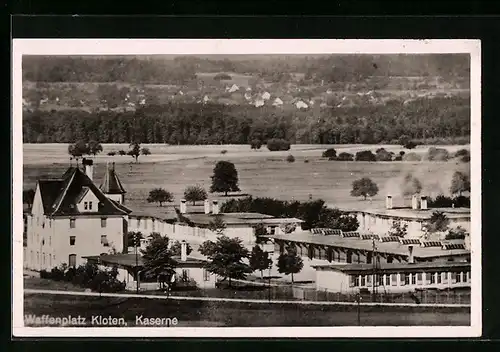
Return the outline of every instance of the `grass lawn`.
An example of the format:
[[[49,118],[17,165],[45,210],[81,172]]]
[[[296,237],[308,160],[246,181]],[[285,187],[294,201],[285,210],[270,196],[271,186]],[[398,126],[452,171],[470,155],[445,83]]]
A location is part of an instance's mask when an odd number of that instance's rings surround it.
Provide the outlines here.
[[[36,277],[32,277],[28,278],[24,278],[24,289],[39,289],[50,290],[73,291],[85,291],[85,288],[75,285],[69,282],[60,281],[56,281],[48,279],[44,279]]]
[[[357,325],[357,306],[307,306],[291,304],[284,305],[278,304],[264,304],[225,302],[206,302],[144,299],[136,298],[85,297],[35,294],[24,294],[24,314],[47,315],[64,317],[68,315],[86,317],[88,322],[93,315],[110,316],[116,318],[123,318],[128,322],[128,326],[134,326],[136,316],[142,315],[148,318],[177,318],[179,322],[178,326],[220,326],[241,327],[274,326],[353,326]],[[464,326],[470,325],[470,311],[466,309],[441,309],[437,310],[418,308],[399,308],[361,307],[360,316],[362,325],[379,326],[409,325]]]
[[[293,145],[291,151],[281,152],[270,152],[265,148],[258,151],[251,151],[249,146],[178,146],[150,145],[152,155],[139,157],[139,163],[132,162],[132,158],[128,156],[120,156],[110,157],[105,154],[110,150],[128,149],[128,145],[104,145],[104,154],[95,158],[94,178],[98,183],[103,179],[106,162],[115,161],[118,174],[127,192],[127,204],[135,210],[158,212],[167,212],[172,206],[161,207],[145,202],[149,192],[154,187],[162,187],[174,193],[176,206],[186,186],[197,184],[209,189],[211,176],[216,162],[220,160],[228,160],[234,163],[238,171],[240,187],[243,193],[259,196],[273,197],[283,199],[307,200],[310,196],[314,199],[321,198],[333,206],[344,208],[352,208],[383,207],[385,196],[388,192],[396,196],[400,191],[398,182],[408,171],[420,178],[426,194],[430,195],[448,192],[453,171],[466,169],[469,165],[454,161],[442,162],[345,162],[329,161],[321,158],[321,153],[329,146],[301,145]],[[34,187],[39,177],[59,177],[68,166],[67,144],[25,144],[24,149],[24,188]],[[353,181],[362,177],[369,177],[377,183],[380,191],[372,200],[365,201],[349,196]],[[362,149],[370,149],[374,151],[381,146],[371,146],[347,145],[336,147],[338,152],[344,151],[355,152]],[[288,163],[285,159],[288,154],[293,154],[297,160],[293,163]],[[401,148],[397,146],[384,146],[397,153]],[[455,146],[446,148],[451,152],[462,146]],[[423,153],[428,149],[419,147],[416,152]],[[219,154],[222,149],[228,150],[226,155]],[[50,163],[46,161],[46,155],[51,155]],[[210,196],[224,200],[221,195]]]

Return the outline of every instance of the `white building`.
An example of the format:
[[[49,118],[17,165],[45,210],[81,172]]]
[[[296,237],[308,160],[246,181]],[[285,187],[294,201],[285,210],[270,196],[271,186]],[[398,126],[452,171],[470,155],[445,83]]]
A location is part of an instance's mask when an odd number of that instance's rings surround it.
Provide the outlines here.
[[[304,102],[301,100],[300,100],[296,102],[295,105],[297,109],[307,109],[308,107],[308,105]]]
[[[283,105],[283,101],[278,97],[274,100],[273,105],[274,106],[281,106]]]
[[[100,190],[93,182],[93,161],[83,159],[84,171],[77,167],[70,167],[60,178],[46,179],[40,179],[37,184],[32,209],[27,215],[27,241],[25,252],[24,264],[26,268],[34,270],[50,269],[64,263],[70,266],[77,266],[83,263],[82,257],[113,251],[121,252],[123,248],[123,234],[127,232],[128,214],[132,211],[124,206],[124,192],[113,168],[107,170],[103,186]]]
[[[258,99],[255,100],[254,104],[257,108],[258,107],[264,106],[265,102],[263,99],[258,98]]]
[[[261,96],[263,100],[269,100],[271,96],[271,94],[270,93],[266,91],[267,92],[264,92]]]
[[[232,93],[238,91],[240,88],[235,84],[234,84],[228,89],[229,93]]]

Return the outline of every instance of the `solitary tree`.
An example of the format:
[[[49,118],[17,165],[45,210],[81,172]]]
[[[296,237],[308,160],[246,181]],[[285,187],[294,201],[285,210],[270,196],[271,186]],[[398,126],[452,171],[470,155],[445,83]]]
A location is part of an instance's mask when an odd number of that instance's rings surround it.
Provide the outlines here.
[[[271,267],[272,263],[272,259],[270,258],[269,257],[269,253],[262,250],[260,246],[256,245],[255,245],[252,250],[249,260],[249,262],[250,266],[253,271],[260,270],[261,276],[262,279],[263,277],[263,270],[265,270]]]
[[[27,205],[30,207],[32,206],[35,194],[35,190],[31,188],[27,190],[23,190],[23,203]]]
[[[293,274],[299,273],[303,267],[303,262],[300,256],[298,256],[295,247],[290,245],[284,253],[280,254],[277,265],[279,274],[280,272],[286,275],[291,274],[292,285],[294,283],[294,279]]]
[[[132,231],[127,233],[127,246],[130,247],[130,246],[134,247],[135,258],[134,275],[138,286],[139,279],[138,281],[138,278],[139,263],[138,249],[141,245],[141,240],[145,238],[144,237],[142,233],[138,231]],[[137,290],[139,290],[139,288],[137,285]]]
[[[91,140],[87,145],[88,150],[89,154],[93,155],[94,156],[98,154],[103,151],[103,149],[102,145],[98,142],[94,140]]]
[[[175,241],[170,248],[171,254],[175,256],[181,256],[181,244],[179,241]],[[193,250],[189,243],[186,243],[186,255],[188,255],[193,252],[191,251]]]
[[[245,279],[247,274],[253,272],[249,265],[245,264],[242,260],[249,257],[249,251],[243,246],[240,238],[230,238],[226,236],[219,236],[215,242],[209,240],[202,243],[199,248],[199,252],[203,255],[207,257],[209,261],[205,267],[206,270],[223,278],[222,282],[228,278],[229,287],[231,287],[231,279]]]
[[[184,197],[186,201],[190,201],[194,206],[196,201],[201,201],[206,200],[208,196],[206,191],[202,186],[196,185],[194,186],[189,186],[185,189],[184,193]]]
[[[269,235],[267,229],[263,223],[259,223],[261,224],[257,224],[254,228],[255,242],[257,244],[262,244],[266,242],[265,236]]]
[[[453,175],[450,188],[450,193],[462,195],[463,192],[470,192],[470,188],[471,188],[469,176],[464,173],[457,171],[453,174]]]
[[[362,178],[354,181],[353,181],[352,185],[352,189],[350,195],[356,197],[361,196],[365,197],[364,198],[365,201],[368,195],[371,197],[377,194],[379,190],[377,185],[369,178],[365,177]]]
[[[68,146],[68,153],[73,157],[77,159],[77,160],[84,155],[88,155],[89,154],[89,150],[88,146],[85,142],[81,141],[77,141],[77,142]]]
[[[172,193],[161,188],[156,188],[152,190],[151,190],[147,199],[148,202],[151,203],[157,202],[161,207],[164,202],[171,202],[175,199],[174,198]]]
[[[129,145],[130,149],[128,153],[130,156],[134,157],[135,161],[138,162],[138,158],[140,155],[141,151],[141,147],[139,143],[138,142],[134,142]]]
[[[210,189],[210,192],[224,192],[226,196],[231,191],[240,191],[238,184],[238,174],[234,164],[230,162],[226,161],[219,161],[216,165],[213,171],[212,182]]]
[[[431,233],[438,232],[442,232],[447,230],[450,221],[443,212],[438,211],[434,211],[431,216],[426,225],[426,227],[427,231]]]
[[[165,283],[170,282],[171,277],[175,272],[175,262],[172,258],[172,253],[169,248],[169,240],[167,237],[157,236],[151,238],[145,249],[141,251],[143,260],[143,272],[146,277],[152,277],[157,278],[162,288],[165,287]]]
[[[337,154],[336,155],[336,150],[334,148],[330,148],[328,149],[322,153],[322,157],[327,158],[336,158]]]
[[[253,139],[250,143],[251,149],[260,149],[262,145],[262,141],[259,139]]]
[[[220,214],[216,214],[210,222],[208,226],[209,229],[214,232],[219,236],[225,235],[224,234],[224,232],[227,226],[222,217]]]

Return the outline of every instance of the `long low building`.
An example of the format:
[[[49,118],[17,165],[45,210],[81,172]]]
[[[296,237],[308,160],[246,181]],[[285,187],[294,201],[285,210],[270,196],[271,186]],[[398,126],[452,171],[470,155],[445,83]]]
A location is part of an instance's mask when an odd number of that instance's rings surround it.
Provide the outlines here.
[[[416,239],[404,239],[393,236],[377,236],[355,232],[343,233],[339,230],[329,230],[333,233],[328,235],[320,234],[315,234],[311,231],[302,231],[284,235],[269,236],[275,243],[275,252],[283,253],[288,245],[294,245],[299,255],[312,259],[323,260],[328,262],[359,263],[372,263],[375,252],[380,263],[433,262],[470,261],[470,251],[466,241],[461,240],[445,241],[423,241]]]
[[[365,291],[382,293],[387,292],[409,292],[421,289],[441,289],[470,288],[471,276],[470,263],[449,262],[442,263],[436,262],[410,264],[398,263],[384,263],[377,266],[366,264],[334,264],[314,265],[316,272],[316,289],[333,292],[354,293]]]

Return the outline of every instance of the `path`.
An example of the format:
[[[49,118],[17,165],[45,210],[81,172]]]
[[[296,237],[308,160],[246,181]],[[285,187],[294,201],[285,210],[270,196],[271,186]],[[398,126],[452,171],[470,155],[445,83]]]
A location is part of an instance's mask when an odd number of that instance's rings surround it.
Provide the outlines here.
[[[59,295],[86,296],[103,297],[132,298],[162,299],[167,300],[205,301],[224,302],[256,303],[269,304],[290,304],[313,305],[331,305],[354,306],[359,304],[355,302],[334,302],[312,301],[302,301],[274,300],[270,301],[266,300],[250,299],[221,298],[213,297],[200,297],[178,296],[152,295],[143,294],[113,293],[84,292],[74,291],[42,290],[44,289],[24,289],[24,293]],[[405,303],[388,303],[362,302],[358,305],[365,306],[381,306],[404,307],[451,308],[470,308],[470,305],[466,304],[427,304]]]

